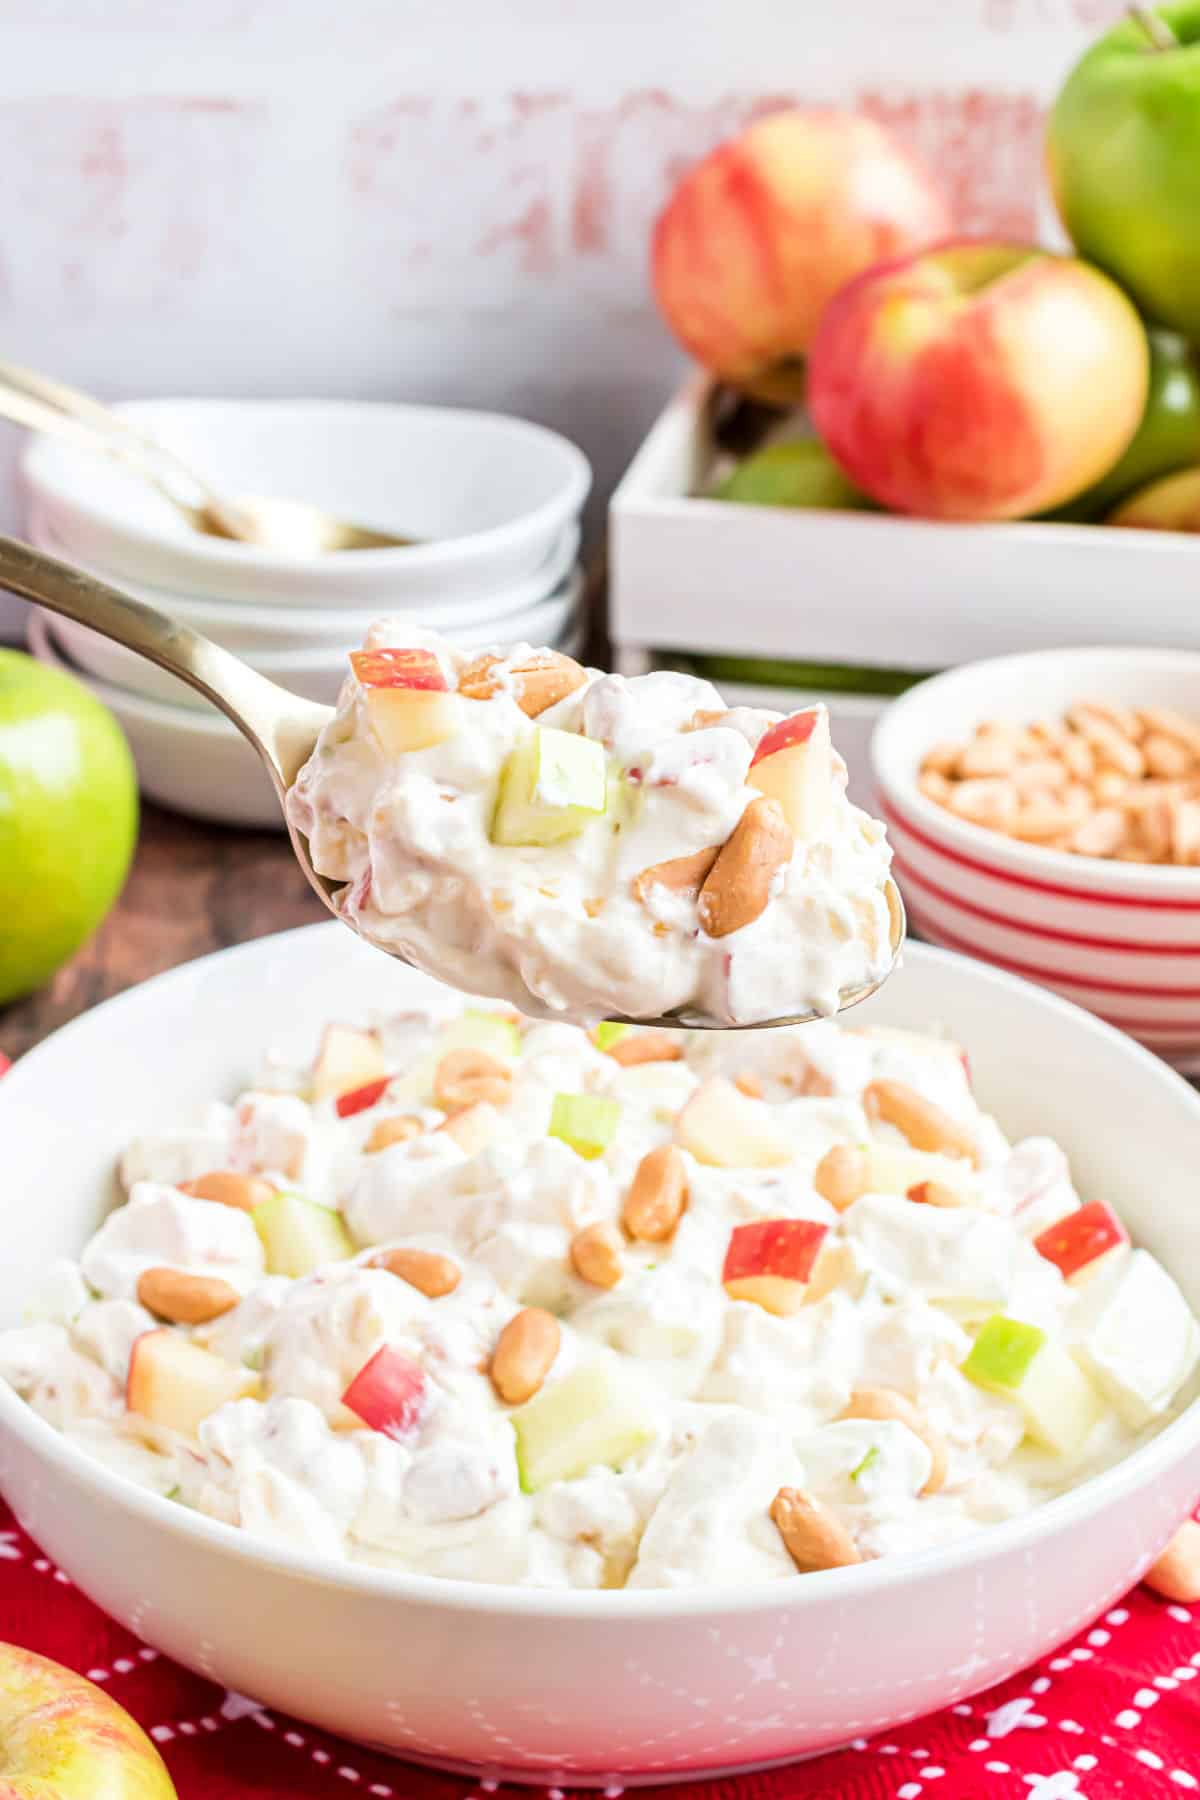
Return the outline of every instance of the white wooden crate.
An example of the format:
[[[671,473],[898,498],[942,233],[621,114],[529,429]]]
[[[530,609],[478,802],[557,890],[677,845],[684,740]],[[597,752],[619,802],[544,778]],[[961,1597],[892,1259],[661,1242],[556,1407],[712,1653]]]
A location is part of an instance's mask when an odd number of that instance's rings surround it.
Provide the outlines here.
[[[619,667],[633,672],[655,652],[707,652],[925,672],[996,654],[1069,646],[1130,643],[1172,648],[1200,647],[1200,541],[1189,536],[1060,524],[944,524],[882,515],[748,506],[695,498],[714,460],[706,423],[707,383],[697,378],[680,391],[655,423],[615,492],[610,511],[610,628]]]

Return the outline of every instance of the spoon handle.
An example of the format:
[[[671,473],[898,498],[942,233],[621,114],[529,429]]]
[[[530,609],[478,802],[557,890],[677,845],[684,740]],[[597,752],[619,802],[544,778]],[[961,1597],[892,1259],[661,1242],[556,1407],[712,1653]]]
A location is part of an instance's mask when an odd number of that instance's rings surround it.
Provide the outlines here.
[[[39,430],[53,430],[53,424],[45,422],[47,410],[59,420],[74,422],[89,429],[87,440],[76,434],[76,440],[95,448],[97,436],[113,454],[136,455],[145,473],[179,506],[179,498],[164,487],[147,460],[152,458],[185,479],[207,505],[219,500],[204,479],[172,450],[144,432],[119,412],[69,385],[19,365],[0,359],[0,384],[11,392],[4,399],[26,400],[38,405],[41,422],[33,427]]]
[[[0,536],[0,586],[90,629],[144,657],[191,686],[218,707],[258,751],[281,798],[310,752],[318,732],[330,715],[330,710],[289,693],[201,634],[90,575],[7,537]]]

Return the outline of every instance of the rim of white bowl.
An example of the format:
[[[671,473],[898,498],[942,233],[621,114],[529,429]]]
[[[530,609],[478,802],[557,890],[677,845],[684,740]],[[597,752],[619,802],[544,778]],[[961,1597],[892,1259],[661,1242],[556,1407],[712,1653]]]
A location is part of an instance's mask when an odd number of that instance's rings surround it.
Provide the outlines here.
[[[920,735],[922,752],[946,736],[936,720],[943,697],[959,688],[975,685],[984,670],[1008,677],[1048,662],[1106,664],[1128,670],[1135,665],[1174,673],[1187,664],[1200,676],[1200,652],[1105,645],[1038,651],[968,663],[922,681],[888,705],[871,735],[871,769],[883,800],[885,817],[890,809],[899,828],[927,841],[934,853],[949,854],[986,877],[1008,874],[1020,885],[1043,889],[1054,896],[1086,902],[1119,899],[1146,906],[1200,903],[1200,868],[1124,863],[1069,853],[1023,842],[962,819],[927,798],[917,786],[918,766],[897,751],[896,742],[916,719],[929,726]],[[1004,717],[1005,707],[980,703],[979,718]]]
[[[296,607],[294,616],[288,608],[169,589],[107,570],[92,559],[77,557],[57,536],[51,524],[34,508],[27,521],[28,542],[39,550],[169,614],[178,613],[185,623],[192,623],[191,614],[205,614],[209,620],[225,619],[246,631],[261,630],[269,635],[287,629],[305,628],[340,635],[360,633],[379,617],[398,616],[438,629],[480,626],[531,610],[558,591],[580,564],[582,529],[576,517],[564,524],[542,564],[529,575],[495,589],[496,611],[491,595],[466,601],[400,606],[391,609],[381,601],[369,606]],[[222,627],[212,622],[196,627],[211,635]],[[515,606],[504,598],[515,590],[521,596]]]
[[[790,1608],[838,1594],[846,1600],[981,1563],[1029,1547],[1151,1483],[1155,1476],[1200,1443],[1200,1397],[1191,1401],[1177,1417],[1116,1464],[1016,1518],[991,1524],[950,1544],[781,1581],[688,1589],[550,1590],[338,1563],[311,1553],[265,1544],[239,1528],[190,1510],[137,1486],[73,1446],[0,1380],[0,1423],[56,1468],[140,1518],[241,1560],[338,1590],[371,1593],[463,1612],[509,1613],[571,1621],[674,1618],[709,1614],[758,1613]],[[985,984],[1019,988],[1035,1006],[1069,1013],[1083,1031],[1114,1038],[1157,1079],[1177,1086],[1193,1107],[1200,1129],[1200,1097],[1156,1056],[1079,1007],[989,965],[925,944],[912,944],[908,951],[921,962],[964,964]],[[136,1006],[145,990],[166,987],[192,965],[185,963],[153,977],[77,1017],[16,1061],[0,1088],[0,1114],[53,1045],[83,1029],[98,1012],[110,1021]],[[307,932],[342,930],[341,923],[304,926],[218,951],[195,961],[248,958]]]
[[[172,406],[209,409],[232,406],[278,412],[304,408],[319,412],[374,411],[439,417],[452,412],[457,420],[504,424],[518,436],[541,440],[558,453],[563,463],[562,486],[549,500],[498,525],[400,548],[369,548],[346,553],[355,567],[379,573],[396,568],[432,569],[482,561],[514,535],[535,535],[538,529],[579,513],[592,486],[593,472],[584,452],[561,433],[526,418],[482,409],[409,404],[403,402],[295,397],[287,400],[208,396],[164,395],[120,403],[113,409],[136,420],[153,407]],[[100,529],[214,571],[234,570],[293,576],[308,563],[325,570],[346,567],[341,559],[281,556],[254,546],[194,533],[194,543],[132,521],[115,522],[109,512],[89,499],[87,488],[63,482],[40,466],[51,453],[60,454],[57,440],[36,432],[22,451],[19,466],[28,491],[56,518],[71,513]]]

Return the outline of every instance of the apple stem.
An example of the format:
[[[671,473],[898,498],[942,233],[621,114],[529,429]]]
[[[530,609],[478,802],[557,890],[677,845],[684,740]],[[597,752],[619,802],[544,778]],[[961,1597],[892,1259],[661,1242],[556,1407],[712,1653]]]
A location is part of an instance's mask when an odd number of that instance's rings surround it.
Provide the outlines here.
[[[1129,16],[1142,28],[1152,48],[1157,52],[1179,48],[1179,41],[1170,27],[1161,15],[1148,6],[1140,4],[1133,4],[1128,7]]]

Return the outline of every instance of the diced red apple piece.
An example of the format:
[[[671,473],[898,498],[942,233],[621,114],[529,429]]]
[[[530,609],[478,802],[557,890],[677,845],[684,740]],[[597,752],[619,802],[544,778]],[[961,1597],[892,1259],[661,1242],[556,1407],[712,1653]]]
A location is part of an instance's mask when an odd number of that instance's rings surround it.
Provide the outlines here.
[[[12,1068],[12,1060],[0,1051],[0,1077],[2,1077]]]
[[[1121,1221],[1106,1203],[1096,1200],[1068,1214],[1033,1238],[1034,1247],[1041,1255],[1056,1266],[1071,1285],[1080,1286],[1093,1279],[1098,1272],[1128,1248],[1130,1240]]]
[[[822,707],[796,713],[769,728],[757,746],[747,778],[750,784],[778,803],[795,838],[802,841],[826,836],[831,824],[833,800],[833,757],[827,711]]]
[[[780,1166],[793,1160],[794,1147],[775,1125],[766,1104],[745,1095],[725,1077],[713,1077],[701,1083],[678,1116],[675,1127],[675,1140],[700,1162],[712,1166],[734,1168],[758,1168]]]
[[[342,1404],[367,1426],[393,1437],[406,1435],[417,1427],[427,1403],[427,1386],[424,1371],[418,1363],[391,1346],[383,1345],[361,1368],[342,1395]]]
[[[364,687],[375,689],[397,688],[445,692],[450,687],[439,659],[432,650],[416,647],[384,647],[373,650],[351,653],[350,660],[355,676]]]
[[[828,1231],[827,1225],[804,1219],[779,1219],[750,1222],[733,1229],[721,1273],[725,1292],[733,1299],[751,1302],[780,1317],[792,1314],[804,1303],[807,1287]]]
[[[388,1088],[390,1078],[385,1075],[374,1079],[361,1086],[338,1095],[335,1105],[336,1114],[341,1118],[351,1117],[376,1105]]]
[[[260,1390],[259,1376],[243,1366],[230,1363],[174,1331],[165,1328],[145,1332],[135,1340],[130,1357],[126,1394],[127,1409],[157,1424],[194,1438],[202,1421],[224,1403],[244,1398],[256,1398]]]
[[[365,699],[372,728],[389,755],[398,755],[431,747],[452,737],[459,728],[459,700],[457,694],[411,687],[370,688]]]
[[[375,1033],[339,1024],[326,1026],[314,1066],[312,1081],[312,1097],[314,1101],[349,1093],[386,1075],[384,1055],[379,1040]]]

